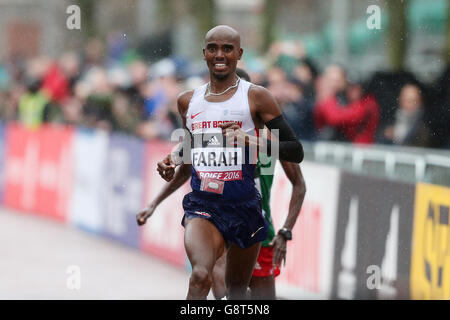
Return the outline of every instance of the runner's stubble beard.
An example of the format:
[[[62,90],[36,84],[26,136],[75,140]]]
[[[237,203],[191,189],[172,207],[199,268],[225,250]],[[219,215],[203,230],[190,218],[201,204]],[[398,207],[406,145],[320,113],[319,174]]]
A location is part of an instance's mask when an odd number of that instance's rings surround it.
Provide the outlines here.
[[[223,81],[227,79],[232,72],[231,72],[224,74],[217,74],[213,72],[212,73],[213,78],[219,81]]]

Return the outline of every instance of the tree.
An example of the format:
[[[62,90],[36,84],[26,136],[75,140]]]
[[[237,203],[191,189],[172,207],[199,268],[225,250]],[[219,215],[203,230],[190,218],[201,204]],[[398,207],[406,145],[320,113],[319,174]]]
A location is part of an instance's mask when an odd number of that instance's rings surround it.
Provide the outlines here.
[[[446,61],[446,65],[449,66],[450,66],[450,1],[448,1],[447,4],[447,10],[446,29],[446,44],[444,48],[444,61]]]
[[[276,0],[265,0],[264,12],[263,17],[262,25],[263,35],[263,52],[266,52],[275,38],[275,29],[277,13],[277,5]]]
[[[191,11],[194,17],[197,22],[198,27],[198,31],[200,35],[205,35],[209,30],[215,26],[215,14],[216,8],[215,1],[213,0],[200,1],[196,0],[190,0]]]
[[[96,3],[95,1],[87,0],[78,0],[78,6],[80,7],[82,24],[82,29],[87,37],[91,37],[95,35],[96,33],[95,25],[94,20],[95,17]]]
[[[406,13],[409,0],[387,0],[387,6],[389,17],[389,21],[387,33],[387,41],[390,64],[393,71],[399,71],[403,70],[405,58],[407,50],[408,41],[407,32],[407,24]]]

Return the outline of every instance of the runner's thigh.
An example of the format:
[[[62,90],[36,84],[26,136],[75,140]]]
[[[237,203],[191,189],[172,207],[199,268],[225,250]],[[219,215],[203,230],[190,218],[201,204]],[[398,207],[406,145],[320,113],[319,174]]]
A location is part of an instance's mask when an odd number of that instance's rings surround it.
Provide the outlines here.
[[[247,248],[241,248],[233,244],[232,243],[227,252],[227,261],[225,275],[225,280],[228,288],[239,287],[246,287],[249,285],[252,274],[259,251],[260,250],[261,242],[259,242]]]
[[[224,248],[224,241],[222,235],[214,225],[206,219],[200,218],[193,218],[189,219],[185,218],[185,229],[184,242],[186,251],[189,259],[193,267],[196,266],[202,266],[211,272],[216,260],[222,255]]]

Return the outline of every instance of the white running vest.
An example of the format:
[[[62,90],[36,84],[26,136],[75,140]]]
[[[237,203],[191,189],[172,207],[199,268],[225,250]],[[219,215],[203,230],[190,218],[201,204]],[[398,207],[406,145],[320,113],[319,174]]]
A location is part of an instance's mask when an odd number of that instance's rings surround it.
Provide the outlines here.
[[[224,195],[234,196],[232,194],[239,191],[244,192],[250,188],[254,188],[254,165],[250,165],[245,159],[245,149],[241,148],[225,147],[217,136],[212,136],[203,143],[203,147],[199,146],[193,146],[191,153],[192,169],[193,167],[191,185],[194,190],[199,190],[201,182],[205,178],[225,181]],[[255,125],[251,116],[248,98],[248,93],[251,83],[244,80],[240,79],[238,87],[233,96],[227,100],[222,102],[208,102],[204,97],[208,84],[203,85],[195,90],[191,99],[186,116],[186,126],[191,133],[195,140],[195,135],[208,134],[221,134],[223,129],[217,126],[225,122],[234,122],[238,124],[244,132],[251,135],[255,135]],[[229,190],[231,186],[235,191]]]

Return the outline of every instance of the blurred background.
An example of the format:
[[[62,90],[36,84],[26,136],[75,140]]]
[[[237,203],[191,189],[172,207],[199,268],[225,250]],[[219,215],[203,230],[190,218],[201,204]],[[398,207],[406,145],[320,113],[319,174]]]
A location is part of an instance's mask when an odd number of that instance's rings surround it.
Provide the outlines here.
[[[4,126],[16,125],[31,131],[51,125],[132,137],[149,148],[169,140],[173,130],[182,126],[176,107],[177,94],[185,90],[195,88],[208,81],[209,74],[202,57],[203,40],[206,32],[215,25],[228,24],[240,32],[244,54],[239,65],[249,73],[253,82],[269,89],[278,101],[283,113],[304,145],[307,160],[317,164],[329,165],[353,173],[407,183],[425,182],[450,187],[450,0],[132,0],[0,0],[0,120]],[[5,182],[12,173],[11,168],[5,174]]]
[[[248,71],[254,83],[267,87],[276,97],[285,115],[302,141],[330,141],[448,149],[450,145],[449,108],[449,47],[450,43],[449,2],[445,0],[366,1],[348,0],[282,0],[202,1],[190,0],[56,1],[14,1],[0,0],[0,117],[5,121],[17,121],[35,126],[47,121],[126,132],[145,139],[168,138],[173,129],[180,126],[175,103],[176,94],[207,81],[208,76],[201,52],[205,32],[217,24],[229,24],[241,32],[244,54],[240,66]],[[30,116],[30,104],[38,100],[39,111]],[[79,11],[71,11],[70,5],[76,5]]]

